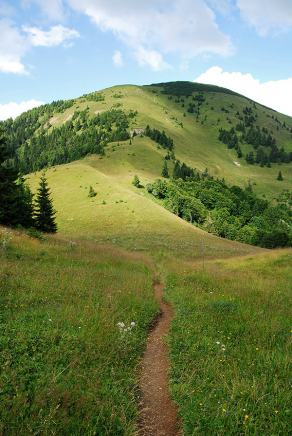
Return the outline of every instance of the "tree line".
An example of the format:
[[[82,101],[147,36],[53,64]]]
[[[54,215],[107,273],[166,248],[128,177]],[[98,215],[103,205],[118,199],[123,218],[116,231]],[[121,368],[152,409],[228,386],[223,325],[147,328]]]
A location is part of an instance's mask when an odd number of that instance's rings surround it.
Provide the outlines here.
[[[205,230],[218,236],[268,248],[292,246],[292,231],[291,208],[284,197],[275,205],[265,199],[259,197],[254,193],[250,184],[244,189],[237,186],[228,186],[224,180],[215,179],[209,175],[207,170],[201,173],[176,161],[171,180],[158,180],[146,186],[148,192],[157,198],[161,199],[165,207],[180,217],[200,227]],[[187,167],[189,175],[184,171]],[[181,172],[177,172],[179,167]]]
[[[144,133],[146,136],[150,138],[164,148],[170,151],[173,151],[174,147],[174,143],[173,139],[167,136],[165,132],[166,131],[160,131],[157,129],[151,129],[148,124],[147,126]]]

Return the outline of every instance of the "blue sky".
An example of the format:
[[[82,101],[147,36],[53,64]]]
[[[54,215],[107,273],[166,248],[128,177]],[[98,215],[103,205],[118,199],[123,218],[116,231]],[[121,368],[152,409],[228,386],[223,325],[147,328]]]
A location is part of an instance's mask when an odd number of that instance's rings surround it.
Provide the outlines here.
[[[292,115],[292,0],[100,0],[0,0],[0,119],[4,119],[43,102],[79,96],[87,92],[118,84],[144,84],[174,80],[197,80],[203,83],[212,83],[233,89],[282,112]]]

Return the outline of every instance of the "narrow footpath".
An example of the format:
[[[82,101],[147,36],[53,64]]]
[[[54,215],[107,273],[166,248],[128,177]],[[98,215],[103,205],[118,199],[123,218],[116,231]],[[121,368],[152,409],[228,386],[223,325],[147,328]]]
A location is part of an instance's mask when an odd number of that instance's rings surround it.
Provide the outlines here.
[[[169,370],[168,354],[167,346],[165,342],[165,335],[168,333],[173,314],[171,306],[163,302],[163,283],[158,283],[154,285],[155,295],[160,305],[161,313],[156,322],[148,337],[147,346],[142,363],[142,372],[140,382],[140,388],[142,395],[140,410],[140,421],[139,436],[176,436],[180,435],[176,406],[170,398],[168,374]]]

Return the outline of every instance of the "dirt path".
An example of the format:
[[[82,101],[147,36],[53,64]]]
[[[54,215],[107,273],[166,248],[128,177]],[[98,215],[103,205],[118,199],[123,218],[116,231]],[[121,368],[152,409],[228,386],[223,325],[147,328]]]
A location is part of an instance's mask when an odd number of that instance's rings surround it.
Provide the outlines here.
[[[160,304],[161,313],[148,337],[147,346],[142,363],[142,371],[140,383],[140,387],[142,394],[140,413],[140,425],[139,436],[177,436],[180,434],[179,430],[176,407],[170,397],[168,385],[168,376],[169,364],[167,356],[167,347],[165,343],[164,337],[168,332],[173,314],[172,307],[162,301],[163,288],[163,284],[159,283],[154,285],[155,293],[156,297]]]

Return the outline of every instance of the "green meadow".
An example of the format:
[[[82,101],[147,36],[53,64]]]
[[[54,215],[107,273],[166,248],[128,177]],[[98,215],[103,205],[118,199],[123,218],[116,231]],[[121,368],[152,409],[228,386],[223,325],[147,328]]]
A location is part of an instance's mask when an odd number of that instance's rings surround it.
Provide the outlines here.
[[[0,263],[1,350],[0,357],[1,372],[0,379],[0,434],[10,435],[21,434],[91,435],[95,434],[110,435],[133,434],[137,418],[137,370],[140,357],[144,348],[148,327],[157,312],[158,308],[153,296],[151,262],[141,256],[82,241],[63,240],[52,238],[36,240],[22,234],[3,230],[1,234]]]
[[[170,380],[173,397],[178,405],[185,435],[240,435],[286,435],[290,433],[291,415],[291,393],[288,387],[291,366],[291,289],[292,273],[291,268],[292,254],[291,250],[280,250],[269,254],[199,264],[175,266],[174,271],[168,275],[166,297],[174,306],[175,316],[169,336],[171,363],[172,361]]]
[[[160,177],[166,151],[146,136],[138,136],[128,140],[107,143],[104,154],[93,154],[66,164],[47,167],[45,173],[56,213],[58,235],[44,237],[34,231],[0,229],[0,435],[137,435],[140,392],[138,388],[141,360],[150,326],[160,310],[154,296],[153,280],[160,278],[165,284],[165,299],[174,307],[174,318],[167,339],[170,360],[169,383],[172,397],[177,405],[184,435],[289,435],[291,400],[288,387],[291,332],[291,249],[269,250],[221,238],[205,232],[164,208],[160,202],[147,192],[146,185]],[[247,164],[243,157],[239,162],[235,152],[218,140],[218,119],[225,128],[236,121],[234,114],[254,103],[241,96],[207,91],[199,120],[186,110],[190,97],[178,101],[160,92],[157,86],[142,87],[127,85],[103,90],[99,102],[86,96],[75,99],[71,107],[53,114],[45,126],[49,132],[70,120],[75,112],[87,109],[89,117],[113,108],[138,112],[129,129],[150,127],[164,130],[174,141],[176,158],[201,172],[208,168],[210,175],[244,187],[251,184],[255,193],[272,200],[285,189],[292,189],[292,164],[272,164],[271,168]],[[287,151],[292,151],[291,133],[285,128],[277,130],[276,116],[280,123],[292,128],[292,119],[256,104],[257,121],[264,127],[272,130]],[[42,170],[24,176],[32,191],[36,193]],[[139,177],[142,187],[138,189],[131,184],[135,174]],[[284,177],[283,181],[275,180],[280,169]],[[89,197],[90,187],[97,195]],[[249,151],[248,145],[244,144],[244,153]],[[168,160],[170,172],[174,163]]]

